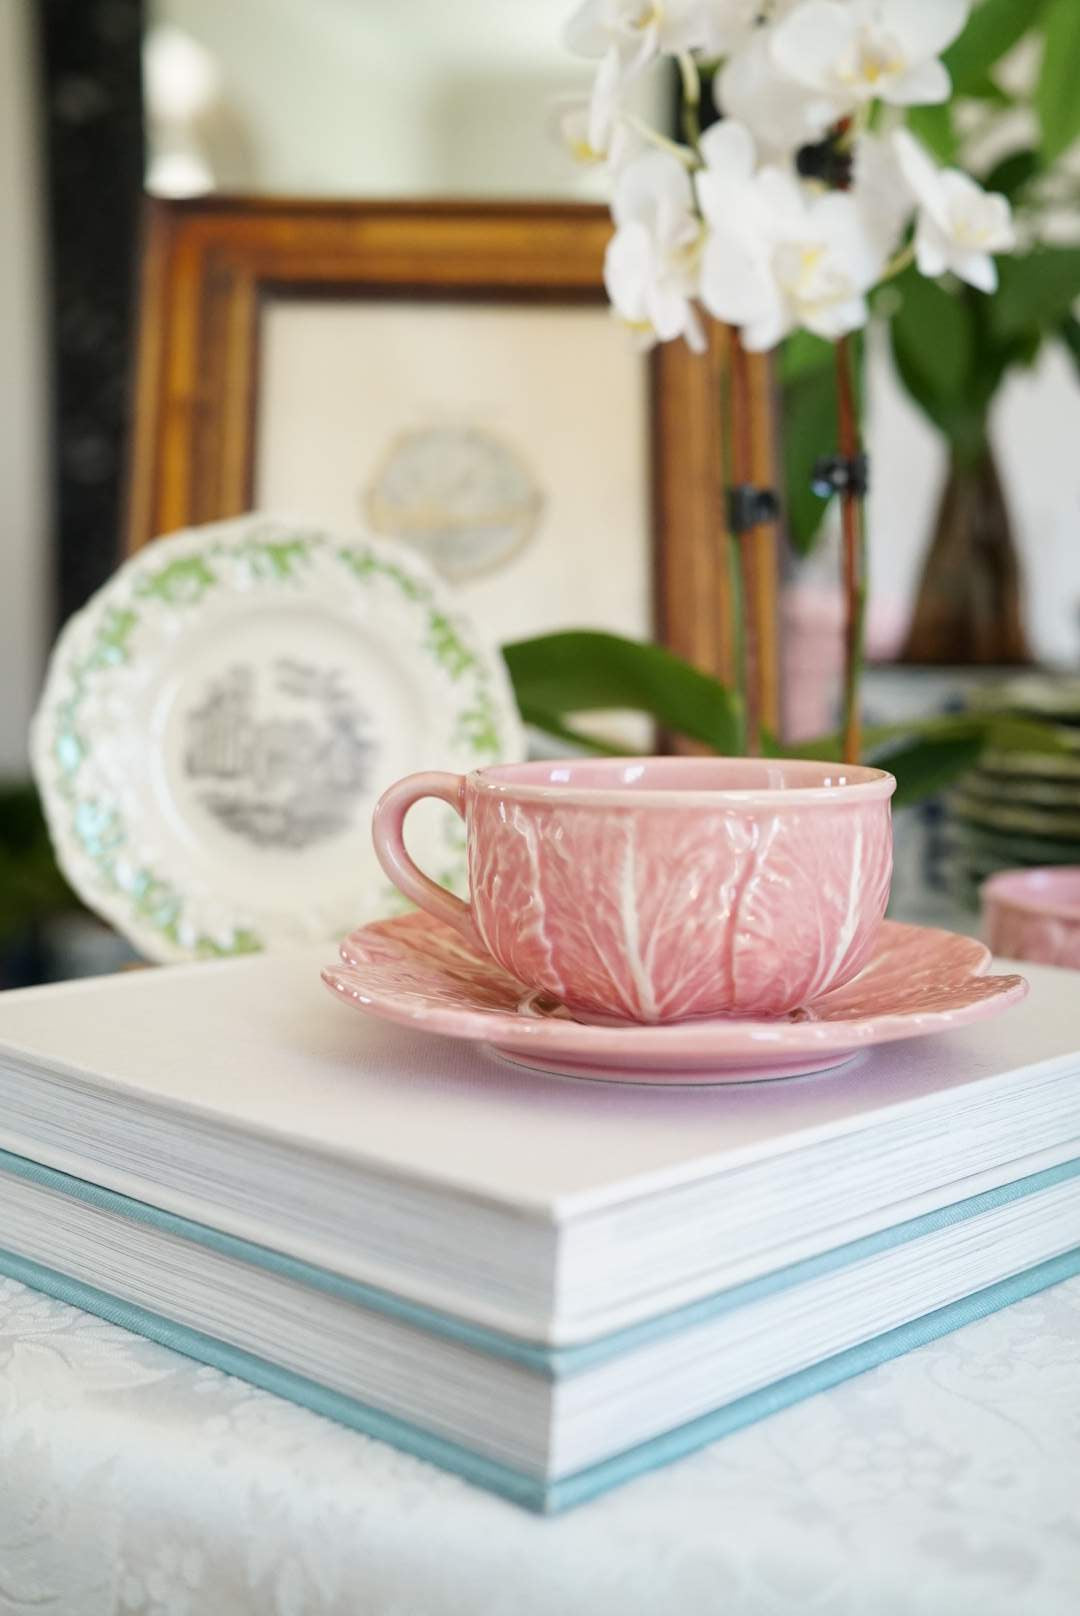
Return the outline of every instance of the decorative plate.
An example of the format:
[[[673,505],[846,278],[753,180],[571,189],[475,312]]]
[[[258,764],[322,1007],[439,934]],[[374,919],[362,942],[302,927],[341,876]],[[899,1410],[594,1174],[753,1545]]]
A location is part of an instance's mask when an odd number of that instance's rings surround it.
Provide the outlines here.
[[[1026,996],[1027,983],[1019,975],[987,975],[991,953],[974,939],[935,929],[885,922],[872,960],[856,980],[792,1014],[772,1021],[724,1019],[694,1020],[660,1026],[597,1026],[575,1022],[562,1006],[536,998],[486,956],[471,949],[457,932],[423,913],[412,913],[361,928],[341,944],[342,965],[322,972],[331,991],[369,1015],[450,1036],[481,1041],[516,1064],[560,1074],[634,1083],[712,1084],[793,1076],[835,1067],[871,1045],[938,1032],[992,1015]]]
[[[1074,779],[1045,777],[1036,773],[1022,776],[1008,773],[996,773],[980,768],[969,771],[964,777],[963,786],[964,795],[973,801],[1056,811],[1080,812],[1080,777]]]
[[[249,952],[282,942],[338,937],[359,918],[396,913],[404,905],[375,862],[369,829],[373,804],[387,784],[418,767],[463,770],[524,755],[521,728],[501,658],[486,646],[424,563],[401,545],[333,534],[259,515],[185,531],[142,550],[68,623],[55,650],[31,737],[34,768],[60,864],[77,892],[149,957],[161,961]],[[450,809],[429,802],[410,816],[410,838],[420,863],[446,885],[464,887],[464,827]]]
[[[1062,839],[1080,838],[1080,805],[1074,792],[1063,808],[1056,804],[1032,804],[1005,800],[1000,792],[985,793],[968,789],[950,793],[949,806],[958,818],[971,824],[1023,835],[1045,835]]]

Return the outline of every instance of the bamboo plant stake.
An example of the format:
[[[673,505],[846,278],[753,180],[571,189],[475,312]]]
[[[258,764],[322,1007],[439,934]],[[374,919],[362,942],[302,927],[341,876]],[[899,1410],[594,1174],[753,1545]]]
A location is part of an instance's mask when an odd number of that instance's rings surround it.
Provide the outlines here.
[[[861,481],[855,472],[861,451],[854,392],[851,341],[846,335],[836,341],[837,413],[839,450],[846,469],[846,479],[840,491],[842,532],[842,558],[845,611],[842,740],[842,754],[844,762],[857,763],[861,753],[860,683],[862,670],[866,593],[866,563]]]
[[[731,424],[730,487],[747,495],[755,503],[758,519],[750,527],[733,526],[729,541],[733,548],[733,592],[737,626],[741,694],[745,713],[746,750],[751,757],[761,755],[764,726],[777,727],[778,649],[774,590],[770,587],[766,535],[778,508],[771,488],[760,486],[770,480],[771,467],[759,464],[759,443],[754,430],[755,412],[761,407],[748,353],[736,328],[729,332],[730,372],[729,415]]]
[[[777,721],[778,649],[775,616],[771,609],[771,594],[763,588],[762,567],[763,523],[735,530],[729,518],[727,539],[731,553],[729,605],[726,625],[732,650],[736,697],[740,710],[743,748],[750,757],[762,755],[763,691],[767,675],[769,692],[765,716],[774,725]],[[728,417],[731,423],[728,458],[728,489],[756,491],[758,468],[753,427],[755,400],[748,355],[737,327],[728,330]],[[699,154],[702,134],[700,72],[692,54],[685,51],[676,56],[680,74],[682,131],[688,150]]]
[[[739,670],[739,690],[744,706],[744,743],[748,756],[759,756],[761,751],[760,714],[756,676],[757,666],[755,584],[752,549],[756,530],[730,531],[729,542],[733,548],[733,575],[736,586],[734,604],[736,648]],[[733,328],[730,335],[731,410],[731,487],[739,488],[752,483],[752,442],[750,420],[750,394],[747,355],[738,329]]]

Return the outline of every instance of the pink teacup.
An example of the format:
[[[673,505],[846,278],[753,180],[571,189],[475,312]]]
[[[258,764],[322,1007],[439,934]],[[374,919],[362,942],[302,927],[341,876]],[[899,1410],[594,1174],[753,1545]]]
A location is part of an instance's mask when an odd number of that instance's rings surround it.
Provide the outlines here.
[[[739,759],[639,758],[524,763],[485,768],[466,775],[415,773],[392,786],[379,801],[372,824],[376,851],[386,874],[408,898],[482,947],[525,986],[558,999],[580,1018],[658,1023],[703,1016],[780,1016],[851,980],[867,962],[886,907],[891,871],[890,775],[877,769],[824,762]],[[464,903],[421,873],[406,851],[402,834],[408,808],[428,795],[449,802],[466,821],[471,900]]]
[[[1080,969],[1080,867],[1070,866],[1017,868],[999,872],[982,884],[981,896],[986,942],[994,953],[1003,957]]]

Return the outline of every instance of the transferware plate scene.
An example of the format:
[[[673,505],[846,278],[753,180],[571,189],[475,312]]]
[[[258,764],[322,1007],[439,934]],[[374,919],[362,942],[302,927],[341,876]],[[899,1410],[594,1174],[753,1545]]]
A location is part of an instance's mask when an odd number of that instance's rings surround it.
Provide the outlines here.
[[[126,564],[67,626],[55,650],[33,730],[33,765],[60,863],[77,893],[152,959],[162,961],[250,952],[282,942],[339,938],[358,918],[398,913],[404,905],[377,865],[369,833],[373,805],[387,784],[423,763],[464,770],[522,756],[522,731],[501,658],[482,640],[423,561],[399,545],[254,515],[195,529],[155,542]],[[459,818],[446,806],[428,802],[409,821],[410,844],[442,883],[460,890],[466,886],[464,833]]]
[[[516,1064],[563,1075],[636,1083],[712,1084],[796,1076],[839,1066],[861,1050],[877,1044],[940,1032],[992,1015],[1025,997],[1028,984],[1019,975],[989,975],[990,951],[971,938],[935,929],[884,922],[870,962],[855,980],[795,1012],[773,1020],[725,1019],[692,1020],[664,1025],[590,1025],[573,1020],[561,1005],[528,992],[489,957],[471,948],[454,929],[422,913],[411,913],[360,928],[341,945],[341,965],[322,972],[330,991],[367,1014],[444,1035],[480,1041]]]

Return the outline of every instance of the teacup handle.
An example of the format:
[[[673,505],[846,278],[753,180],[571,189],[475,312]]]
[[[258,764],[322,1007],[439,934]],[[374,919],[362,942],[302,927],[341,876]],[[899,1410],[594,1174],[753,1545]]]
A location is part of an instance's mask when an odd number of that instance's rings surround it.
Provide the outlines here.
[[[423,798],[432,797],[448,803],[464,821],[466,776],[447,772],[431,771],[408,775],[388,788],[377,802],[372,819],[372,834],[377,857],[388,878],[406,897],[435,918],[452,926],[475,947],[484,948],[473,921],[470,906],[421,871],[409,854],[404,843],[404,824],[409,809]]]

